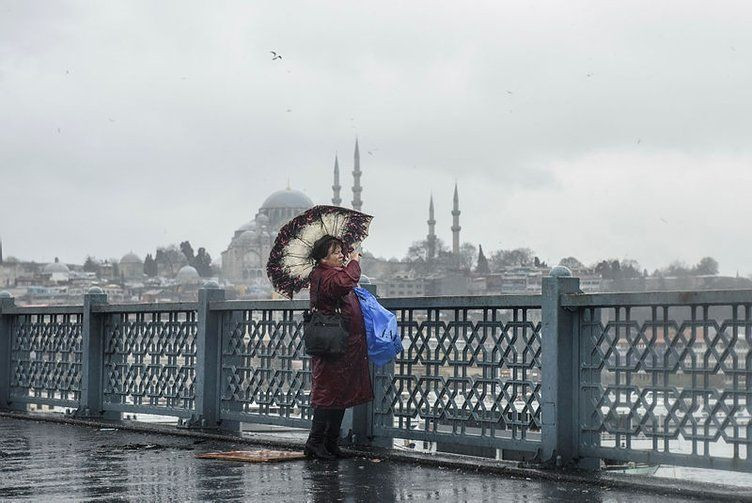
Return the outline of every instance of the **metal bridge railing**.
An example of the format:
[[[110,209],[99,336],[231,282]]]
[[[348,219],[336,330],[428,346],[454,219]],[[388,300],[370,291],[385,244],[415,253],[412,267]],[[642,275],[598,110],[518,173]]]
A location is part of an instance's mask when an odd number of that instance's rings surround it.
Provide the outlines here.
[[[752,295],[747,291],[655,293],[639,298],[632,293],[565,297],[564,304],[578,309],[580,338],[579,376],[581,455],[618,460],[752,471],[752,381],[752,354],[749,350],[752,339]]]
[[[752,472],[752,352],[752,291],[652,292],[613,294],[582,294],[578,279],[557,268],[544,280],[541,295],[394,298],[381,301],[397,315],[404,350],[391,365],[371,369],[375,401],[353,409],[344,424],[355,444],[391,447],[396,439],[427,442],[460,452],[535,460],[558,466],[599,467],[601,461],[661,463]],[[310,424],[310,359],[303,353],[302,316],[308,301],[225,301],[224,291],[211,284],[200,290],[198,303],[109,305],[104,294],[95,290],[86,295],[83,306],[17,307],[9,296],[0,293],[0,409],[26,410],[30,404],[64,407],[81,416],[119,418],[121,413],[155,414],[178,417],[184,426],[236,430],[241,422],[306,427]]]

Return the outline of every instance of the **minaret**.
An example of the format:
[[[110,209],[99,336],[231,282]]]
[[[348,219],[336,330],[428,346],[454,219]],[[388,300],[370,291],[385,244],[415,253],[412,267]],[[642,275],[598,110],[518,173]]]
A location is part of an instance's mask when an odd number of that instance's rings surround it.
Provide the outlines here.
[[[459,218],[460,214],[458,192],[457,183],[455,183],[454,193],[453,200],[453,208],[452,212],[453,222],[451,229],[453,234],[453,247],[452,251],[456,258],[459,256],[460,240],[460,232],[461,228],[459,224]]]
[[[428,226],[427,245],[427,259],[430,263],[435,257],[436,249],[436,243],[435,226],[436,222],[434,216],[434,206],[432,194],[431,194],[429,206],[429,218],[427,222]]]
[[[3,263],[2,243],[2,242],[1,238],[0,240],[0,265],[4,264]]]
[[[360,182],[361,173],[360,166],[360,160],[358,140],[356,137],[356,141],[354,155],[353,185],[352,189],[353,195],[352,208],[358,211],[361,211],[362,205],[361,195],[362,189]]]
[[[340,195],[341,186],[340,185],[338,159],[335,154],[334,173],[334,179],[332,188],[333,192],[332,204],[335,206],[340,206],[342,201]]]
[[[483,274],[488,274],[490,271],[488,261],[483,251],[482,247],[479,243],[479,250],[476,271],[476,273]]]

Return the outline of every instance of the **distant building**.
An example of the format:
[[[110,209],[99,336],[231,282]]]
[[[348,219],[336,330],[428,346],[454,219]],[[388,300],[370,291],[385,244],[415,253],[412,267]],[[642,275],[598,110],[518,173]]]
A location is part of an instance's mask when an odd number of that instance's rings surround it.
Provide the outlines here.
[[[269,297],[272,293],[266,273],[266,266],[270,252],[280,228],[294,217],[314,206],[314,202],[305,194],[288,186],[286,189],[275,192],[268,196],[259,209],[252,220],[241,226],[235,231],[226,250],[221,253],[222,271],[222,279],[241,286],[242,295],[249,297]],[[363,205],[361,179],[362,173],[360,163],[359,146],[356,138],[354,157],[353,183],[352,190],[353,195],[352,204],[354,209],[361,210]],[[342,202],[339,165],[339,159],[335,156],[332,204],[339,206]]]
[[[43,269],[43,276],[44,274],[51,283],[62,283],[67,282],[70,278],[70,270],[67,265],[61,263],[57,257],[56,257],[54,262],[46,265]]]
[[[313,202],[305,193],[289,188],[276,192],[267,197],[255,216],[253,220],[243,225],[236,230],[226,250],[221,254],[222,260],[222,277],[231,282],[248,284],[260,282],[266,282],[266,263],[275,239],[280,228],[288,221],[297,215],[314,206]]]
[[[124,280],[140,280],[144,278],[144,272],[143,261],[135,253],[131,252],[122,257],[118,265],[118,269],[121,276]]]

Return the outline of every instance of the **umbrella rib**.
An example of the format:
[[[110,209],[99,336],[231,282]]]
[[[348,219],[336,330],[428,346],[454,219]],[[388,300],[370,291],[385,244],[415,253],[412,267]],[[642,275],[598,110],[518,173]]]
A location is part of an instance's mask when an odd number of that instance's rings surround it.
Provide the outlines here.
[[[319,215],[319,219],[324,230],[328,235],[332,235],[329,231],[326,224],[323,219],[322,215]]]

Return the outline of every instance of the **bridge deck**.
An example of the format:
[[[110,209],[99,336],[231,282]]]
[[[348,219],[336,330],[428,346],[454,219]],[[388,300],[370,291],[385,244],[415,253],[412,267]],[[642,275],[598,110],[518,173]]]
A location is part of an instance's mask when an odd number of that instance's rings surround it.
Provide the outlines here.
[[[60,500],[91,501],[349,501],[575,501],[579,503],[609,501],[688,501],[683,499],[560,481],[512,478],[494,474],[426,466],[385,460],[377,463],[370,459],[356,458],[337,462],[295,461],[276,464],[248,464],[196,459],[195,454],[211,451],[252,448],[247,445],[221,441],[50,423],[1,417],[0,422],[0,500],[56,501]]]

